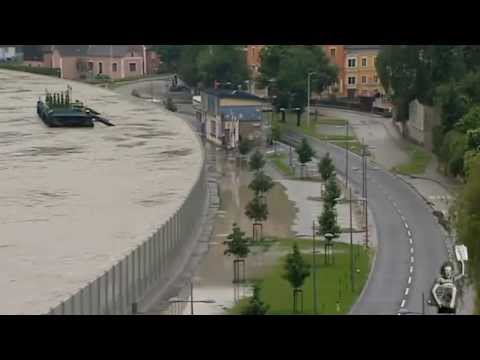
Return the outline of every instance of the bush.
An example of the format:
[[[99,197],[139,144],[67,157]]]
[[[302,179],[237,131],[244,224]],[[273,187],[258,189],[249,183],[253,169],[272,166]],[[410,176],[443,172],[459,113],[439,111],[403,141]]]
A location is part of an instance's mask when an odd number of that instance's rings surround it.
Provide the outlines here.
[[[178,109],[176,105],[174,103],[172,99],[173,98],[168,97],[165,102],[164,104],[165,104],[166,109],[172,112],[176,112]]]
[[[8,64],[0,64],[0,68],[8,70],[24,72],[43,75],[52,76],[60,78],[61,77],[61,73],[60,69],[56,68],[55,69],[40,67],[33,67],[24,65]]]

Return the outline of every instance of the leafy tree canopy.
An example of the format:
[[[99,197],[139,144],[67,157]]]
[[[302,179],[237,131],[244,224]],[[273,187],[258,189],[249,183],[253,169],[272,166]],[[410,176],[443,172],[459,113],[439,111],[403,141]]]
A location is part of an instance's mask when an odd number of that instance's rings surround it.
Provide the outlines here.
[[[335,171],[335,167],[332,158],[331,158],[329,153],[327,153],[321,160],[318,165],[319,172],[321,176],[323,181],[327,181],[332,175]]]
[[[249,301],[248,305],[247,305],[243,308],[241,313],[242,315],[259,316],[266,315],[269,309],[269,306],[262,301],[260,295],[260,288],[257,283],[256,285],[255,283],[253,290],[253,296]]]
[[[254,152],[250,158],[249,165],[250,171],[258,171],[265,167],[266,162],[262,153],[258,150]]]
[[[287,256],[284,269],[285,271],[283,278],[289,282],[293,289],[299,289],[303,286],[306,279],[310,276],[310,272],[311,266],[306,262],[301,254],[297,243],[294,243],[293,248],[293,252]]]
[[[331,63],[320,46],[312,45],[298,45],[294,46],[280,45],[270,45],[263,48],[261,55],[262,63],[260,69],[260,83],[265,86],[271,86],[274,92],[277,97],[274,105],[278,108],[282,107],[287,108],[297,107],[303,110],[307,103],[307,77],[309,73],[315,72],[311,79],[312,91],[322,92],[330,85],[335,84],[338,74],[338,69],[335,65]]]
[[[240,227],[235,223],[233,226],[233,232],[229,235],[224,243],[228,247],[225,251],[225,255],[231,255],[243,259],[249,255],[250,251],[248,244],[248,240],[245,236],[245,233],[241,231]]]
[[[303,138],[301,144],[297,147],[296,151],[299,157],[299,160],[301,164],[305,164],[311,161],[315,155],[315,151],[313,149],[310,145],[306,138]]]
[[[337,219],[337,213],[334,207],[330,206],[329,204],[325,203],[323,211],[319,219],[319,229],[320,227],[319,235],[324,236],[327,234],[332,234],[336,239],[339,235],[341,230],[338,224]]]
[[[247,204],[245,214],[248,218],[258,223],[267,220],[269,214],[267,205],[260,197],[256,196]]]
[[[260,172],[257,172],[254,178],[250,184],[249,187],[255,194],[255,196],[263,195],[264,194],[271,190],[274,186],[274,184],[272,178],[264,173],[263,171],[258,171]]]

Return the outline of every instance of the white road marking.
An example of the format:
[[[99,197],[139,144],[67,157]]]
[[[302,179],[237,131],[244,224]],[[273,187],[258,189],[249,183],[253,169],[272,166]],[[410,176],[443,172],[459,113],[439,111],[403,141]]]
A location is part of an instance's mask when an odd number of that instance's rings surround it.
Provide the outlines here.
[[[412,277],[410,276],[408,280],[408,284],[411,285],[412,281]]]
[[[414,261],[414,259],[413,255],[410,259],[410,261],[413,265]]]
[[[411,239],[412,237],[412,233],[409,229],[408,234],[408,235]]]
[[[414,269],[412,265],[410,268],[410,273],[412,274]]]
[[[405,299],[403,299],[401,304],[401,308],[404,308],[405,307],[405,303],[406,303]]]
[[[411,245],[413,245],[413,240],[411,237],[409,240]]]
[[[396,202],[392,202],[393,205],[396,209],[398,207]]]
[[[414,252],[414,250],[413,246],[410,250],[410,251],[413,255]]]
[[[405,291],[405,296],[408,296],[410,289],[411,288],[407,288]]]
[[[405,226],[408,231],[409,227],[408,223],[405,223]]]

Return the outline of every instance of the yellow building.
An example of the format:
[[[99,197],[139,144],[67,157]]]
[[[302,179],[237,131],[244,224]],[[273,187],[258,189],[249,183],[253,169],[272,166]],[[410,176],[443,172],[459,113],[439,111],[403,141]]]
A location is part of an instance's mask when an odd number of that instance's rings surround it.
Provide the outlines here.
[[[373,97],[376,93],[385,94],[384,90],[380,82],[376,69],[376,59],[380,50],[380,45],[345,45],[345,90],[343,95],[352,98],[359,96],[364,96]]]

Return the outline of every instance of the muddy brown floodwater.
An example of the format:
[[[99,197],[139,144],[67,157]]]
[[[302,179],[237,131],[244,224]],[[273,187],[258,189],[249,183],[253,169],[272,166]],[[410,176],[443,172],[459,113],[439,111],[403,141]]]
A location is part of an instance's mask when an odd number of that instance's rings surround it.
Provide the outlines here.
[[[221,175],[219,183],[221,204],[214,226],[214,235],[211,240],[209,249],[194,276],[194,301],[200,301],[214,299],[216,304],[194,303],[194,315],[212,315],[224,313],[225,309],[230,308],[240,299],[249,295],[250,290],[246,285],[233,285],[233,258],[224,255],[225,247],[223,243],[231,232],[233,223],[237,223],[248,236],[252,236],[252,225],[250,221],[244,214],[246,204],[254,197],[248,186],[252,178],[246,164],[241,165],[232,157],[225,155],[223,150],[216,150],[211,146],[207,144],[207,150],[216,157],[217,173]],[[267,199],[270,213],[269,219],[264,225],[264,234],[269,236],[284,237],[295,235],[291,230],[297,211],[287,197],[284,187],[277,182]],[[279,254],[272,252],[259,252],[247,258],[247,278],[254,278],[270,268],[278,258]],[[190,314],[190,305],[171,305],[164,313],[169,314]],[[188,285],[179,296],[186,301],[190,297]]]
[[[186,198],[198,176],[203,162],[201,143],[184,121],[156,106],[140,101],[136,101],[101,88],[44,76],[0,70],[0,287],[2,294],[0,301],[0,314],[44,314],[100,275],[144,241],[173,214]],[[98,123],[94,129],[50,129],[36,116],[36,102],[46,89],[64,91],[68,83],[73,87],[73,97],[82,101],[112,121],[116,126],[110,128]]]

